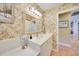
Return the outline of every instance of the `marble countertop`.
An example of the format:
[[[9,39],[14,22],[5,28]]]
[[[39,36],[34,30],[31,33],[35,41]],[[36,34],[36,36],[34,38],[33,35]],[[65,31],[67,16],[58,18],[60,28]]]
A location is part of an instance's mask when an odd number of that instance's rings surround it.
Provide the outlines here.
[[[2,56],[35,56],[39,55],[40,51],[37,51],[29,47],[25,48],[27,49],[21,49],[20,47],[18,48],[17,48],[6,53],[2,54]]]
[[[30,41],[36,44],[36,46],[34,45],[32,48],[31,46],[28,47],[26,49],[23,50],[23,49],[20,48],[20,47],[17,48],[1,55],[4,55],[4,56],[36,56],[36,55],[39,55],[40,51],[39,48],[37,47],[38,44],[40,46],[43,45],[47,40],[49,40],[49,38],[52,36],[52,33],[41,34],[40,36],[37,37],[35,37],[29,41]],[[36,47],[36,48],[35,47]],[[37,48],[37,49],[36,48]],[[35,50],[36,49],[36,50]]]
[[[42,35],[38,37],[34,37],[34,38],[29,41],[31,41],[41,46],[41,45],[47,41],[52,35],[52,33],[45,33],[47,34],[42,34]]]

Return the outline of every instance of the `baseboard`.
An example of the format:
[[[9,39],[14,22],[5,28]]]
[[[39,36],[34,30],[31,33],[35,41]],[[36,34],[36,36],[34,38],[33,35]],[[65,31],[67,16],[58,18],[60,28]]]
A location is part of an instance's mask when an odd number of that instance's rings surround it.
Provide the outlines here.
[[[53,49],[52,47],[52,51],[59,51],[59,48],[58,45],[56,49]]]
[[[58,44],[66,47],[71,47],[71,45],[66,43],[61,43],[61,42]]]
[[[52,49],[52,51],[57,51],[57,49]]]
[[[59,45],[61,45],[67,47],[71,47],[71,45],[66,43],[61,43],[61,41],[58,45],[58,48],[56,49],[52,49],[52,51],[58,51],[59,49]]]

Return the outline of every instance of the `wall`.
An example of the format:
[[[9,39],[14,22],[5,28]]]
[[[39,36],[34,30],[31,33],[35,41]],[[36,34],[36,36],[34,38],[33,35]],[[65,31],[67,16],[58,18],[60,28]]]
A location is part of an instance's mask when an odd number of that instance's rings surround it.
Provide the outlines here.
[[[59,41],[60,43],[64,43],[69,44],[70,43],[69,39],[70,41],[70,23],[71,13],[69,12],[61,14],[59,16],[59,21],[64,21],[62,20],[68,21],[68,27],[64,28],[59,28]]]
[[[13,12],[12,16],[13,15],[12,21],[14,22],[12,24],[6,23],[0,23],[0,29],[3,29],[5,31],[1,34],[0,35],[1,40],[2,39],[15,37],[21,34],[23,30],[23,26],[22,21],[23,21],[22,18],[22,13],[21,4],[13,4],[16,6],[12,9],[15,9],[11,12]]]
[[[6,23],[0,23],[0,29],[4,30],[4,32],[2,34],[0,31],[0,39],[11,38],[18,36],[25,32],[25,20],[30,17],[28,17],[29,16],[22,14],[27,12],[25,12],[25,9],[30,5],[36,8],[37,10],[38,8],[41,13],[42,11],[36,4],[32,4],[28,3],[28,4],[23,3],[25,4],[19,3],[15,3],[17,4],[12,4],[14,5],[12,13],[14,14],[12,14],[13,16],[12,21],[14,22],[12,24]],[[38,19],[37,18],[36,23],[37,21],[38,31],[43,31],[42,27],[42,23],[43,19]],[[2,11],[2,4],[0,6]],[[31,19],[32,18],[30,18],[30,19]]]
[[[58,41],[57,40],[58,33],[57,30],[58,26],[57,28],[57,22],[58,18],[56,17],[58,17],[58,13],[64,11],[76,8],[79,8],[79,4],[75,3],[64,3],[54,8],[52,8],[48,10],[47,9],[44,13],[44,17],[45,23],[44,21],[45,27],[46,31],[45,29],[46,32],[51,32],[53,34],[52,38],[53,36],[52,42],[53,40],[53,44],[52,47],[56,49],[57,47],[58,42],[57,44]]]

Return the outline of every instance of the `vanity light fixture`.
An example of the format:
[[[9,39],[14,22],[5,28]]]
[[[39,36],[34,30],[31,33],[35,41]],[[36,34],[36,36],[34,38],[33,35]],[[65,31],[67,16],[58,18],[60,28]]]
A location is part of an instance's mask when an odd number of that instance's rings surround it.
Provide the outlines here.
[[[40,12],[33,7],[28,7],[27,10],[28,12],[32,12],[31,13],[41,17],[42,15]]]

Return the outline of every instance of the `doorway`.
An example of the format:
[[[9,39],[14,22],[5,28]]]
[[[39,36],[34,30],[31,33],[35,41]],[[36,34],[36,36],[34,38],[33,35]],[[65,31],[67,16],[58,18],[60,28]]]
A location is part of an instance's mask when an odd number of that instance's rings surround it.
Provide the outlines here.
[[[78,8],[72,9],[72,10],[68,10],[61,12],[58,13],[58,23],[59,25],[58,25],[59,28],[58,28],[58,31],[59,31],[58,42],[59,45],[62,45],[67,47],[71,47],[71,43],[72,43],[72,41],[74,41],[74,40],[79,40],[79,9]],[[62,24],[59,23],[62,23]],[[66,22],[68,22],[66,23]],[[74,15],[73,15],[74,14]],[[62,24],[63,24],[63,25]],[[65,25],[64,25],[65,24]],[[61,25],[61,26],[60,26]],[[67,25],[68,25],[68,26]]]
[[[70,44],[70,16],[71,16],[70,12],[67,12],[59,14],[59,44],[62,45],[69,46]]]

